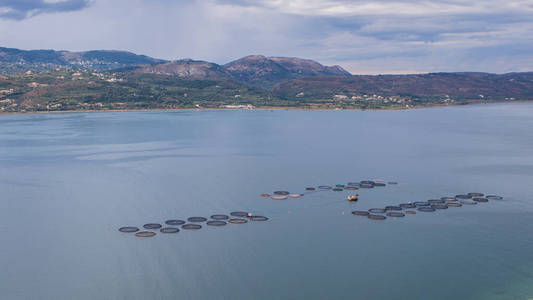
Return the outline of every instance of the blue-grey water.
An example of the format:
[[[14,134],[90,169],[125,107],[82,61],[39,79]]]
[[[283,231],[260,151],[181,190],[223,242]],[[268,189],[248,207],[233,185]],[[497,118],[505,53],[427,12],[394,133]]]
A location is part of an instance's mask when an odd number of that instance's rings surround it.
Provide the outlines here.
[[[0,115],[0,299],[428,299],[531,299],[533,294],[533,104],[517,103],[395,111],[170,111]],[[350,215],[351,211],[469,192],[480,192],[505,196],[504,200],[387,220],[380,222]],[[252,222],[241,225],[232,224],[142,239],[116,231],[121,226],[141,226],[145,223],[230,212],[239,209],[270,217],[269,222]],[[328,185],[376,178],[398,181],[398,185],[359,191],[360,199],[356,204],[345,201],[348,192],[321,192],[279,202],[258,196],[278,189],[302,193],[307,186]]]

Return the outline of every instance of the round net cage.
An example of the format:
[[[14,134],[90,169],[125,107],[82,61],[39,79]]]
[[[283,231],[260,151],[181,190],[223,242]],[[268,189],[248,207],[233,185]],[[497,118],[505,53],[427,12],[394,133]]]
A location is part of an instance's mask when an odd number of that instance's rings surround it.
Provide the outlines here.
[[[138,237],[144,238],[151,237],[152,237],[156,235],[156,233],[152,231],[139,231],[134,234]]]
[[[489,201],[487,198],[477,197],[473,198],[472,200],[476,202],[485,203]]]
[[[334,188],[331,190],[338,192],[343,191],[343,188]]]
[[[250,219],[252,221],[267,221],[268,219],[267,217],[263,216],[255,215],[257,216],[251,216]]]
[[[188,230],[197,230],[202,228],[202,226],[198,224],[185,224],[180,228]]]
[[[371,213],[385,213],[386,211],[386,209],[380,208],[372,208],[368,210]]]
[[[170,233],[175,233],[179,232],[179,229],[178,228],[170,227],[163,227],[165,228],[161,228],[160,231],[161,233],[172,234]]]
[[[162,225],[157,223],[150,223],[143,225],[143,228],[148,229],[158,229],[162,227]]]
[[[503,197],[495,195],[487,195],[486,198],[490,200],[503,200]]]
[[[176,226],[182,225],[186,223],[185,221],[176,219],[172,219],[174,220],[169,220],[165,221],[165,224],[169,225]]]
[[[482,197],[485,195],[482,193],[475,192],[471,192],[467,194],[469,196],[473,198],[476,197]]]
[[[139,231],[139,228],[131,226],[125,226],[127,227],[122,227],[118,229],[120,232],[129,233],[135,232]]]
[[[385,215],[391,217],[404,217],[405,215],[404,213],[398,212],[389,212]]]
[[[360,184],[369,184],[373,185],[376,183],[373,181],[368,180],[367,180],[360,181]]]
[[[399,207],[406,209],[407,208],[416,208],[416,205],[412,203],[401,203],[403,204],[399,204]]]
[[[317,189],[313,187],[308,187],[304,189],[308,191],[313,191]]]
[[[227,223],[225,221],[219,220],[215,220],[213,221],[207,221],[207,223],[206,224],[210,226],[225,226]]]
[[[347,186],[346,185],[345,190],[357,190],[360,188],[353,186]]]
[[[414,205],[417,207],[422,207],[428,206],[432,205],[428,202],[414,202]]]
[[[416,211],[414,210],[405,210],[404,213],[407,214],[416,214]]]
[[[386,184],[381,182],[377,182],[373,185],[377,187],[382,187],[386,186]]]
[[[445,201],[440,199],[431,199],[426,201],[429,203],[432,204],[441,204],[445,203]]]
[[[235,212],[231,212],[230,214],[231,216],[242,217],[246,217],[248,216],[248,212],[241,211],[237,211]]]
[[[370,213],[367,211],[353,211],[351,212],[353,215],[362,216],[368,216]]]
[[[229,219],[229,216],[220,214],[215,214],[214,216],[213,214],[210,218],[214,220],[225,220]]]
[[[362,183],[360,184],[360,188],[374,188],[374,184],[370,184]]]
[[[288,195],[291,194],[287,191],[274,191],[273,194],[278,195]]]
[[[458,199],[470,199],[473,197],[469,195],[459,194],[460,195],[456,195],[455,198]]]
[[[452,201],[456,201],[458,200],[454,197],[441,197],[440,199],[446,202]]]
[[[463,205],[459,202],[450,202],[446,204],[448,207],[460,207]]]
[[[319,189],[324,190],[329,190],[333,188],[330,186],[324,185],[318,186]]]
[[[207,221],[207,218],[203,217],[190,217],[186,220],[188,220],[188,222],[203,222]]]
[[[298,198],[302,196],[301,194],[289,194],[289,197],[292,198]]]
[[[432,207],[430,208],[439,209],[448,209],[448,206],[444,204],[434,204],[430,206]]]
[[[464,205],[476,205],[477,203],[477,202],[472,200],[464,199],[465,200],[461,200],[460,203],[462,203]]]
[[[425,212],[434,212],[435,210],[435,208],[431,207],[421,207],[417,208],[418,211]]]
[[[402,207],[398,206],[386,206],[385,208],[386,210],[395,211],[401,211],[402,209]]]
[[[397,185],[398,183],[394,181],[389,181],[388,184],[391,185]]]
[[[243,224],[248,222],[248,220],[240,218],[232,218],[228,220],[229,223],[238,224]]]
[[[385,220],[386,218],[385,216],[381,215],[370,214],[366,217],[373,220]]]
[[[288,198],[287,196],[283,195],[275,195],[271,197],[274,200],[284,200]]]
[[[271,195],[267,193],[260,194],[261,197],[267,198],[271,196]]]

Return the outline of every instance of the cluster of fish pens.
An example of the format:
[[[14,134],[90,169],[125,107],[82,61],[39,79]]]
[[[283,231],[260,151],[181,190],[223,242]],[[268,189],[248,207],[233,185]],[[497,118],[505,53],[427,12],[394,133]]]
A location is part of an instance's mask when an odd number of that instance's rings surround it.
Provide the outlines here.
[[[203,227],[198,223],[204,223],[209,226],[213,226],[218,227],[227,225],[228,223],[237,224],[243,224],[249,221],[267,221],[268,217],[257,215],[252,215],[251,213],[240,211],[230,212],[230,216],[222,214],[217,214],[210,216],[210,220],[204,217],[190,217],[186,220],[190,223],[183,220],[175,219],[165,221],[166,227],[158,223],[152,223],[144,224],[143,227],[146,230],[141,230],[137,227],[129,226],[119,228],[119,231],[123,233],[134,233],[138,238],[152,237],[156,235],[155,230],[159,230],[159,232],[166,234],[171,234],[178,233],[180,230],[178,226],[185,230],[198,230]]]

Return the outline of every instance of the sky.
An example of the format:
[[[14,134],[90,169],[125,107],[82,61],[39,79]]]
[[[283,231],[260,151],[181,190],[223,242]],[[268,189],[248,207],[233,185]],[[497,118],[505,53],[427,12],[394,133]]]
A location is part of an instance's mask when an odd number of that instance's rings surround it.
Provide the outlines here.
[[[211,61],[222,64],[247,55],[284,56],[313,59],[327,65],[340,65],[354,74],[391,74],[468,71],[503,73],[510,72],[533,71],[533,0],[429,0],[423,1],[405,0],[159,0],[0,0],[0,46],[24,49],[49,49],[79,51],[98,49],[124,50],[170,60],[188,58]]]

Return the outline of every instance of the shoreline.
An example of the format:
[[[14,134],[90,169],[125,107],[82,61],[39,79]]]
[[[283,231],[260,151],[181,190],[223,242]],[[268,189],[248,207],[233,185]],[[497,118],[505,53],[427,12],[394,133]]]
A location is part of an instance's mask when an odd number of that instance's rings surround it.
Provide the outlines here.
[[[452,104],[434,104],[408,107],[410,108],[402,107],[368,108],[331,108],[309,107],[290,107],[262,106],[251,109],[233,108],[169,108],[137,109],[133,108],[129,109],[117,109],[95,110],[89,110],[85,109],[81,110],[61,110],[39,111],[0,112],[0,115],[33,114],[50,114],[73,113],[92,113],[115,112],[142,112],[159,111],[163,112],[168,111],[252,111],[275,110],[290,110],[313,111],[394,111],[432,108],[453,107],[490,104],[515,103],[528,103],[533,102],[533,100],[503,100],[501,101],[481,101]]]

